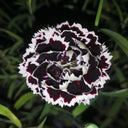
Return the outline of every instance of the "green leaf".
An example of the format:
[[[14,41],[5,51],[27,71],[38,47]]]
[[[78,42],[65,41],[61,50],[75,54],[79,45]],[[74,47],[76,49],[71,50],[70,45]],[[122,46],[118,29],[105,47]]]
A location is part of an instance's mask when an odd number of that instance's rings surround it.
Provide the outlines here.
[[[15,50],[17,50],[22,43],[22,41],[17,41],[11,48],[9,53],[12,54],[13,54]]]
[[[126,88],[127,87],[127,83],[123,81],[125,81],[126,80],[124,75],[120,68],[118,66],[114,66],[115,71],[118,78],[120,82],[121,84],[122,82],[121,86],[122,88]]]
[[[128,57],[128,40],[121,35],[120,34],[108,29],[100,29],[101,32],[107,35],[113,39],[117,44],[124,52]]]
[[[108,118],[109,117],[112,117],[117,114],[124,100],[121,99],[123,98],[120,98],[116,99],[107,113]]]
[[[6,107],[0,104],[0,115],[2,115],[10,119],[18,128],[22,128],[22,125],[19,119]]]
[[[112,1],[116,8],[121,22],[123,21],[123,16],[120,6],[116,1],[117,0],[112,0]]]
[[[88,4],[89,0],[85,0],[84,5],[83,3],[82,11],[85,11]]]
[[[15,102],[14,107],[16,110],[17,110],[23,106],[27,101],[36,96],[37,95],[35,95],[31,92],[29,92],[27,93],[22,96]]]
[[[33,13],[32,10],[32,5],[31,7],[32,2],[33,1],[29,0],[28,1],[29,13],[32,14]]]
[[[72,113],[74,117],[75,117],[79,115],[86,110],[89,106],[90,105],[85,105],[82,103],[74,109]]]
[[[27,88],[25,81],[24,83],[19,84],[23,86],[20,86],[20,87],[15,94],[14,99],[15,99],[19,96],[21,92]]]
[[[96,124],[90,123],[88,124],[83,128],[99,128]]]
[[[39,120],[42,120],[44,116],[45,116],[49,113],[51,106],[51,104],[46,103],[41,114],[39,118]]]
[[[101,128],[107,128],[109,125],[110,127],[110,125],[114,119],[114,118],[118,113],[119,112],[123,102],[125,101],[121,99],[123,98],[117,98],[119,99],[115,99],[114,103],[112,104],[110,109],[108,110],[107,111],[106,115],[107,117],[102,123],[100,127]]]
[[[47,119],[47,117],[45,117],[41,123],[40,122],[39,126],[33,127],[26,127],[29,128],[43,128],[44,125]]]
[[[0,31],[4,32],[10,36],[21,42],[22,40],[23,39],[16,34],[8,30],[0,28]]]
[[[103,4],[103,0],[100,0],[97,13],[95,21],[95,26],[98,26],[99,24],[99,22],[101,14]]]
[[[17,87],[15,82],[12,82],[9,87],[8,92],[7,94],[9,99],[11,99],[14,92],[18,87],[18,85]]]
[[[2,17],[2,19],[5,18],[7,22],[11,20],[11,19],[8,14],[9,13],[7,13],[3,10],[0,8],[0,17]],[[5,20],[4,19],[4,21],[5,21]]]
[[[43,128],[44,125],[47,119],[47,117],[45,117],[41,123],[37,128]]]
[[[124,98],[128,98],[128,89],[122,89],[122,90],[111,92],[100,92],[100,94],[111,97],[117,97]]]

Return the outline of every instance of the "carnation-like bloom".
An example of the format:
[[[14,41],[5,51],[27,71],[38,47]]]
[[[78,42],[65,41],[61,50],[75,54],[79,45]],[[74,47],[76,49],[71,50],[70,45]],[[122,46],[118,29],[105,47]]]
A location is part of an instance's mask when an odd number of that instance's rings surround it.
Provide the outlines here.
[[[23,56],[23,62],[19,66],[20,72],[26,79],[28,87],[32,90],[34,94],[38,94],[46,101],[54,105],[59,104],[61,107],[66,106],[72,106],[76,103],[80,104],[82,101],[85,105],[89,103],[91,99],[98,95],[98,89],[102,88],[103,86],[109,78],[108,74],[106,72],[110,67],[111,64],[110,61],[112,57],[108,52],[108,50],[105,45],[98,42],[98,38],[94,32],[90,32],[85,28],[81,28],[83,27],[79,24],[74,23],[71,27],[67,21],[55,27],[49,27],[41,30],[34,35],[32,39],[32,43],[29,44],[29,48],[26,49],[26,53]]]

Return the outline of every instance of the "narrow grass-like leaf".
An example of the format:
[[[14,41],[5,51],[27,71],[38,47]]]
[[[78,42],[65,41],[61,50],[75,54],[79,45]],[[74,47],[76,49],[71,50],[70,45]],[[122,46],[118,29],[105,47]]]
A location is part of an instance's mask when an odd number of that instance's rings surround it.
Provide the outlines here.
[[[16,34],[8,30],[1,28],[0,27],[0,31],[5,33],[9,35],[9,36],[14,38],[18,41],[11,47],[10,52],[11,55],[18,47],[19,49],[19,47],[23,42],[22,38]]]
[[[32,5],[32,0],[28,0],[28,5],[30,14],[32,14],[32,8],[31,3]]]
[[[82,11],[85,11],[88,4],[89,0],[85,0],[84,5],[83,3]]]
[[[103,4],[103,0],[100,0],[97,13],[96,16],[95,22],[95,26],[98,26],[99,24],[99,22],[101,14]]]
[[[21,31],[21,29],[19,25],[19,22],[17,25],[16,23],[20,21],[22,20],[22,23],[26,18],[27,20],[28,14],[26,13],[24,14],[15,16],[12,20],[11,18],[11,22],[10,20],[8,27],[10,29],[12,29],[13,27],[18,28],[16,29]]]
[[[116,8],[121,22],[123,21],[123,15],[120,7],[116,1],[117,0],[112,0],[112,1]]]
[[[27,88],[25,81],[22,85],[21,83],[22,87],[21,85],[20,90],[19,88],[15,94],[14,99],[16,99],[20,94],[23,90]]]
[[[47,117],[45,117],[41,123],[37,128],[43,128],[44,125],[47,119]]]
[[[57,115],[59,112],[64,113],[67,115],[71,115],[72,117],[72,113],[65,109],[58,107],[54,106],[53,108],[52,106],[52,111],[49,112],[53,114],[53,115]]]
[[[21,40],[23,39],[16,34],[8,30],[1,28],[0,27],[0,31],[7,33],[8,35],[14,38],[19,41],[23,41]]]
[[[9,13],[7,13],[3,10],[0,8],[0,13],[1,17],[5,18],[6,20],[10,21],[11,19],[8,14]]]
[[[8,88],[8,93],[7,94],[9,99],[11,99],[13,94],[15,93],[13,92],[17,89],[18,85],[17,87],[16,82],[12,82],[10,85],[9,90]]]
[[[22,41],[17,41],[11,48],[9,53],[11,54],[14,53],[15,49],[16,51],[22,43]]]
[[[111,97],[117,97],[124,98],[128,98],[128,89],[122,89],[122,90],[111,92],[101,92],[100,94]]]
[[[126,80],[125,77],[122,71],[120,69],[120,68],[117,67],[117,66],[114,66],[115,71],[118,78],[121,84],[121,86],[122,88],[126,88],[128,83],[124,82]],[[124,83],[123,82],[124,82]]]
[[[47,117],[45,117],[41,123],[40,122],[39,126],[35,127],[26,127],[29,128],[43,128],[44,125],[47,119]]]
[[[8,118],[19,128],[22,128],[22,125],[19,119],[6,107],[0,104],[0,115],[6,116]]]
[[[23,106],[27,101],[36,96],[37,95],[35,95],[31,92],[29,92],[27,93],[22,96],[15,102],[14,107],[16,110],[17,110]]]
[[[107,114],[107,116],[112,117],[117,114],[124,100],[120,98],[118,98],[118,100],[117,98],[111,107]]]
[[[39,118],[39,120],[42,120],[44,116],[45,116],[49,113],[51,105],[51,104],[46,103],[42,112]]]
[[[107,117],[109,118],[105,118],[107,119],[103,121],[100,127],[101,128],[105,128],[111,125],[109,124],[113,121],[114,117],[115,116],[116,116],[119,111],[121,106],[124,101],[124,100],[121,99],[123,98],[118,98],[118,100],[117,98],[111,107],[107,112]]]
[[[27,119],[28,120],[32,120],[33,118],[37,118],[41,111],[42,109],[42,105],[37,105],[39,106],[33,106],[35,107],[31,106],[34,107],[30,110],[32,111],[26,112],[22,112],[22,113],[24,116],[25,117],[21,119],[26,120]],[[35,119],[37,120],[39,119]],[[30,109],[30,108],[29,107],[29,109]],[[42,121],[42,120],[41,119],[41,121]]]
[[[121,35],[120,34],[108,29],[100,29],[101,32],[107,35],[113,39],[117,44],[124,52],[128,57],[128,40]]]
[[[86,110],[89,106],[90,105],[85,105],[82,103],[74,109],[72,113],[74,117],[75,117],[79,115]]]

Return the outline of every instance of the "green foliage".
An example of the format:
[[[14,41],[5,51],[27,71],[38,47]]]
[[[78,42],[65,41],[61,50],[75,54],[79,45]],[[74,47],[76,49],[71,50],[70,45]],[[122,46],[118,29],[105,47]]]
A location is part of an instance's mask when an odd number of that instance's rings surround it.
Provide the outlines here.
[[[113,39],[117,44],[124,52],[128,57],[128,40],[118,33],[115,32],[111,30],[105,29],[101,29],[100,31],[104,33]]]
[[[100,0],[97,13],[95,21],[95,26],[98,26],[99,24],[100,17],[102,9],[103,4],[103,0]]]
[[[55,0],[17,0],[9,2],[4,0],[0,2],[0,68],[0,127],[5,128],[9,127],[10,128],[20,127],[27,128],[53,128],[51,127],[60,128],[58,127],[79,128],[83,127],[88,128],[101,128],[128,127],[127,117],[128,113],[128,79],[127,81],[128,73],[128,15],[127,0],[118,0],[76,0],[69,1]],[[53,25],[67,20],[74,22],[78,22],[82,24],[82,26],[86,27],[90,30],[99,30],[95,33],[100,34],[99,39],[101,43],[106,42],[113,56],[111,69],[108,71],[110,76],[110,81],[105,85],[104,89],[100,90],[98,96],[92,101],[90,105],[79,104],[74,107],[68,108],[67,107],[61,108],[57,106],[53,106],[43,101],[40,96],[34,95],[27,86],[25,79],[17,72],[19,71],[18,66],[21,61],[23,53],[25,52],[25,49],[28,45],[34,32],[43,27],[47,27],[47,25]]]
[[[79,115],[83,113],[81,112],[84,112],[89,106],[90,105],[85,105],[82,103],[74,109],[72,113],[74,117],[78,116]]]
[[[15,102],[14,107],[16,110],[17,110],[22,107],[25,103],[31,99],[36,96],[37,95],[35,95],[31,92],[29,92],[23,95]]]
[[[39,120],[42,120],[44,117],[45,116],[49,113],[51,106],[51,104],[46,103],[41,114],[40,115]]]
[[[2,115],[10,119],[18,128],[22,128],[22,125],[19,119],[6,107],[0,104],[0,115]]]
[[[124,98],[128,98],[128,89],[122,89],[122,90],[110,92],[103,92],[100,94],[106,95],[104,96],[115,97]]]

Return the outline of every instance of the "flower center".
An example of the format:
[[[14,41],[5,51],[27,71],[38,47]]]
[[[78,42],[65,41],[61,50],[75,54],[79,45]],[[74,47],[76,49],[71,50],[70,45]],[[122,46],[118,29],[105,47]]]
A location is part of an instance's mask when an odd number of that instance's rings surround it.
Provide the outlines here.
[[[62,72],[62,70],[58,65],[57,67],[54,63],[53,65],[49,65],[47,69],[47,72],[49,76],[50,77],[54,80],[56,81],[60,81],[60,77]]]

